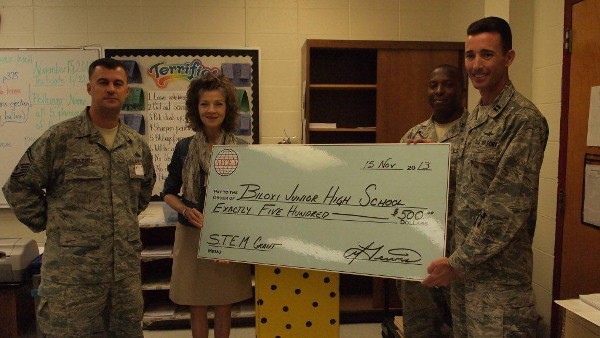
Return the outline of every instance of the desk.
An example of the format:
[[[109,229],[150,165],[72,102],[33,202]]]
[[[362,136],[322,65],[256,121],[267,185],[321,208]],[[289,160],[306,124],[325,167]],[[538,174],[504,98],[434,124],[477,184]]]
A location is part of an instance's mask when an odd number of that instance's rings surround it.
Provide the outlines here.
[[[562,337],[567,338],[600,338],[600,311],[578,299],[571,299],[567,300],[557,300],[554,302],[565,309],[563,332]]]
[[[12,338],[16,338],[23,334],[28,327],[35,319],[34,301],[31,295],[32,286],[30,280],[29,282],[18,284],[0,284],[0,337]]]

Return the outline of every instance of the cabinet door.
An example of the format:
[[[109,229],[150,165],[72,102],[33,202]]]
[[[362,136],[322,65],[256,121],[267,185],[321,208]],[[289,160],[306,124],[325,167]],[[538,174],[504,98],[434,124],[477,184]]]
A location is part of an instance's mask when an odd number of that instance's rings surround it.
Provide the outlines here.
[[[416,50],[399,50],[383,49],[378,52],[377,71],[377,105],[376,128],[377,132],[376,141],[380,143],[396,143],[413,126],[429,118],[432,112],[427,100],[427,88],[430,75],[435,67],[442,64],[449,64],[463,69],[463,53],[459,50],[420,49]]]

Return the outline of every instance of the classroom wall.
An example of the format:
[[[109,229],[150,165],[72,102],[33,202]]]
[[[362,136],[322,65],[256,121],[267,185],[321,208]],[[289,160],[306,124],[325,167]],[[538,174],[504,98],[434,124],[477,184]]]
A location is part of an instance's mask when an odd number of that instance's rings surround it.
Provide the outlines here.
[[[482,16],[495,15],[506,18],[512,25],[517,57],[510,74],[517,88],[534,102],[547,118],[550,126],[550,138],[541,175],[538,225],[534,242],[534,282],[538,303],[538,310],[543,317],[545,333],[550,319],[556,204],[562,53],[563,1],[556,0],[243,0],[0,0],[0,47],[69,47],[87,45],[140,48],[149,47],[196,48],[259,47],[261,52],[261,90],[260,143],[276,143],[287,135],[297,144],[301,135],[300,96],[300,49],[306,38],[334,39],[411,40],[438,41],[464,41],[466,26]],[[0,235],[33,238],[43,244],[44,234],[35,235],[17,221],[9,210],[0,209]],[[478,99],[477,92],[470,88],[469,107],[473,107]],[[425,91],[425,84],[415,84],[415,91]]]
[[[564,24],[564,0],[535,0],[533,20],[534,25],[533,34],[533,64],[531,77],[532,85],[532,100],[543,113],[549,124],[549,138],[540,177],[540,186],[538,208],[538,219],[533,246],[534,254],[534,283],[538,304],[538,309],[544,317],[545,323],[549,323],[552,300],[552,285],[554,265],[554,251],[556,220],[556,201],[558,181],[559,138],[560,130],[562,65],[563,57],[562,41]]]

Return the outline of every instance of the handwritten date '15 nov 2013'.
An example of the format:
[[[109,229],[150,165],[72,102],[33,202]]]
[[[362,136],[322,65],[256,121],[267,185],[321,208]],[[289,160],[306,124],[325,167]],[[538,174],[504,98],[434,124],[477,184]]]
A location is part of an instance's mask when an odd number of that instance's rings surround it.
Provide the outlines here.
[[[414,170],[432,170],[431,165],[429,161],[421,161],[421,162],[404,166],[393,160],[393,158],[388,158],[384,160],[369,160],[364,163],[362,170],[405,170],[409,171]]]

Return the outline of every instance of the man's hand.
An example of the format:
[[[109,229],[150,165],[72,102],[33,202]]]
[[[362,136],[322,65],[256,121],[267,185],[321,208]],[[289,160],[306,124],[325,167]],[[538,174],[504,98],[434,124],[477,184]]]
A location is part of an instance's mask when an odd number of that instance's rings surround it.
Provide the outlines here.
[[[458,275],[458,271],[451,267],[449,263],[449,259],[447,257],[443,257],[435,260],[430,264],[427,270],[429,274],[422,282],[422,284],[429,287],[433,287],[446,286],[450,284]]]

